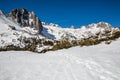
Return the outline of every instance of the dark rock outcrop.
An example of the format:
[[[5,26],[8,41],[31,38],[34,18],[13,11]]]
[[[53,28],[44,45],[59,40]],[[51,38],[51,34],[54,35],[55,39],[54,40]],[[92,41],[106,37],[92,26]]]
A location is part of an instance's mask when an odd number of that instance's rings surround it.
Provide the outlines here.
[[[21,9],[15,9],[10,12],[8,16],[10,17],[17,22],[20,26],[25,27],[30,27],[35,29],[39,31],[40,34],[43,28],[40,20],[34,13],[35,12],[28,12],[28,10],[24,8]]]

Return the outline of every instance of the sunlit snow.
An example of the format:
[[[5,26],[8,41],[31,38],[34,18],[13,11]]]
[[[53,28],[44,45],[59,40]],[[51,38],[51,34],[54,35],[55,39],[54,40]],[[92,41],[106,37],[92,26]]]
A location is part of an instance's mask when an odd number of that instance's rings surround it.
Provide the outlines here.
[[[116,40],[118,41],[114,41],[109,45],[107,45],[103,43],[98,45],[86,47],[74,47],[69,49],[65,49],[56,51],[51,51],[44,54],[39,54],[31,52],[25,51],[14,51],[0,52],[0,80],[120,80],[120,44],[120,39]]]

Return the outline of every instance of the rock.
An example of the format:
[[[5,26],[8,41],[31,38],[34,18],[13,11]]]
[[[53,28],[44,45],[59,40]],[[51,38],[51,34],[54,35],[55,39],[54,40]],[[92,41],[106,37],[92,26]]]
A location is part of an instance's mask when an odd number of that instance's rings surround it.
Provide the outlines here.
[[[20,26],[25,27],[30,27],[35,29],[38,30],[39,33],[41,33],[43,28],[40,20],[35,14],[34,12],[28,12],[28,10],[24,8],[20,9],[15,9],[10,12],[8,16],[10,17],[17,22]]]

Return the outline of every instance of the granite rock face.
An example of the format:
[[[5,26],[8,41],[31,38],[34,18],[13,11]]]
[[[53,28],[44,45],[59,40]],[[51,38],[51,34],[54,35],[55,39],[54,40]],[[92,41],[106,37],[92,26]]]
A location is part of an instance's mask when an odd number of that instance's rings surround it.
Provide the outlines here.
[[[37,16],[36,16],[34,12],[29,12],[27,9],[23,8],[21,9],[15,9],[10,12],[8,16],[10,17],[20,25],[20,26],[25,27],[30,27],[35,29],[38,30],[38,31],[40,34],[43,28],[40,20]]]

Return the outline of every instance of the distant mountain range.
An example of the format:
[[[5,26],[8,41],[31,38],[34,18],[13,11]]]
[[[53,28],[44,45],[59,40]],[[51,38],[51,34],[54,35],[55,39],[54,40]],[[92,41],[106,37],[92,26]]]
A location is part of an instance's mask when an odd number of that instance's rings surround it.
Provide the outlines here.
[[[74,26],[71,26],[71,28],[63,28],[61,27],[57,24],[52,23],[48,24],[49,23],[41,22],[40,20],[35,14],[34,12],[30,12],[26,9],[14,9],[8,14],[4,14],[1,10],[0,13],[0,51],[13,50],[27,50],[37,52],[45,52],[51,50],[55,50],[72,47],[73,46],[78,46],[78,45],[82,46],[86,46],[98,44],[102,42],[105,42],[106,44],[110,44],[111,41],[116,39],[120,37],[120,29],[112,27],[113,26],[108,23],[104,22],[100,22],[96,24],[91,24],[87,26],[82,26],[79,28],[74,28]]]

